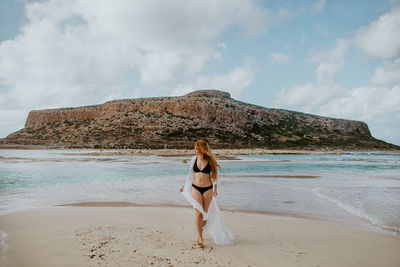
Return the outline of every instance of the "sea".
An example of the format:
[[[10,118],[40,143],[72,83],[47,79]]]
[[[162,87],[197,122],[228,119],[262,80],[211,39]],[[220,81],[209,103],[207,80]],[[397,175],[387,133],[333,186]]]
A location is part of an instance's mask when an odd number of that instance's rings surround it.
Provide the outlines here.
[[[219,161],[220,166],[217,202],[222,209],[232,212],[245,212],[313,218],[343,224],[349,224],[370,230],[400,237],[400,153],[373,151],[331,151],[307,154],[285,154],[239,155]],[[0,220],[2,215],[24,210],[84,202],[128,202],[139,205],[185,206],[189,205],[179,193],[179,188],[184,182],[189,170],[190,156],[125,155],[117,151],[83,150],[51,150],[0,150]]]

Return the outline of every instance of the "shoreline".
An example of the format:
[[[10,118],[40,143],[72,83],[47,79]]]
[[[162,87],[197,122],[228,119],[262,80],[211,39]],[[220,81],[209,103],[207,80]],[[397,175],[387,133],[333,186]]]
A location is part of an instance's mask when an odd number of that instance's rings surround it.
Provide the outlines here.
[[[114,162],[127,162],[130,160],[124,159],[116,159],[111,157],[122,156],[135,156],[144,157],[153,156],[165,158],[180,158],[184,161],[188,160],[195,154],[193,150],[189,149],[134,149],[118,150],[96,149],[50,149],[50,151],[55,151],[64,156],[70,156],[68,157],[60,158],[56,157],[52,158],[13,157],[8,157],[0,156],[0,161],[17,162],[21,161],[30,162],[86,162],[91,161]],[[313,151],[305,150],[281,150],[259,149],[213,149],[212,151],[217,160],[228,161],[249,161],[253,162],[258,161],[271,161],[266,159],[260,159],[240,158],[240,156],[255,155],[344,155],[356,152],[375,153],[387,153],[400,154],[400,151],[385,151],[381,150],[361,151],[344,150],[342,151],[317,150]],[[33,150],[43,151],[47,149],[34,149]],[[79,156],[79,158],[75,158],[72,156]],[[22,149],[14,149],[17,150],[24,150]],[[0,146],[0,151],[2,150]]]
[[[0,150],[44,150],[67,151],[97,151],[87,154],[90,155],[130,155],[145,156],[150,155],[172,157],[185,156],[193,154],[193,149],[176,149],[172,148],[158,149],[116,149],[94,148],[69,148],[58,146],[25,145],[16,145],[0,144]],[[370,149],[364,148],[354,149],[332,148],[321,148],[306,149],[308,148],[300,149],[293,149],[287,148],[281,149],[259,148],[239,148],[229,149],[231,148],[223,149],[212,149],[212,152],[217,155],[248,155],[252,154],[256,155],[271,154],[298,154],[302,155],[311,154],[345,154],[349,152],[373,152],[400,153],[400,150],[392,149]],[[78,153],[81,155],[86,155],[84,154]]]
[[[235,209],[220,207],[221,211],[229,213],[241,213],[251,215],[276,217],[302,219],[308,220],[340,226],[350,227],[351,228],[394,237],[400,240],[400,231],[396,229],[385,227],[374,223],[365,218],[359,217],[355,217],[359,220],[354,220],[321,215],[305,213],[296,213],[285,211],[274,211]],[[132,207],[147,208],[178,208],[191,210],[192,206],[185,204],[157,203],[135,203],[127,201],[85,201],[81,202],[74,202],[70,203],[54,204],[47,206],[41,206],[27,209],[13,210],[6,213],[0,214],[0,217],[23,212],[27,212],[36,210],[67,207],[74,208],[128,208]]]
[[[357,229],[376,233],[391,236],[400,239],[400,231],[395,229],[384,227],[376,224],[364,218],[358,217],[361,221],[365,222],[363,224],[345,219],[341,219],[334,217],[301,213],[293,213],[282,211],[272,211],[250,210],[238,209],[234,210],[220,207],[221,210],[225,212],[238,213],[242,213],[252,215],[259,215],[294,218],[312,220],[338,225],[345,225]],[[179,208],[187,208],[192,209],[191,205],[171,204],[160,203],[152,204],[135,203],[124,201],[102,201],[88,202],[84,202],[79,202],[55,205],[52,207],[161,207],[168,208],[166,207]]]
[[[195,238],[195,230],[193,224],[193,209],[178,207],[141,207],[137,206],[83,207],[57,207],[23,211],[1,216],[0,229],[8,235],[5,242],[8,248],[5,254],[0,257],[0,266],[63,266],[120,265],[193,266],[198,264],[212,266],[261,266],[379,266],[396,266],[400,260],[400,238],[354,228],[347,225],[338,225],[310,219],[261,214],[251,214],[239,212],[222,211],[226,225],[234,232],[235,244],[231,246],[219,246],[214,244],[209,235],[205,234],[205,247],[201,249],[193,245]],[[124,202],[111,202],[118,206]]]

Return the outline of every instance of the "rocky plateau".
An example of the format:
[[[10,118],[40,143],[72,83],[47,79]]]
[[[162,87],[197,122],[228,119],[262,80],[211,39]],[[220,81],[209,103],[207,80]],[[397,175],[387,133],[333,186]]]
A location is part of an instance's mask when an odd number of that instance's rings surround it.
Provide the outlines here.
[[[372,136],[366,123],[358,121],[331,118],[287,110],[267,108],[238,101],[230,97],[229,93],[216,90],[200,90],[178,97],[161,97],[115,100],[99,105],[71,108],[36,110],[30,112],[24,128],[0,140],[0,146],[52,146],[64,148],[140,149],[151,148],[192,148],[195,140],[204,139],[214,148],[251,148],[327,150],[341,149],[350,150],[395,150],[399,147],[377,139]]]

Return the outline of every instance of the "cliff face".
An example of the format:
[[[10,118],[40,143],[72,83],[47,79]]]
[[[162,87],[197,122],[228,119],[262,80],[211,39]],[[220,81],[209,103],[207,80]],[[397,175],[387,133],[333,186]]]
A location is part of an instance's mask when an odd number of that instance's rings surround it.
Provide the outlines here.
[[[247,148],[251,147],[319,149],[323,148],[354,149],[389,149],[397,147],[372,137],[367,125],[363,122],[330,118],[279,109],[270,109],[237,101],[231,98],[229,93],[213,90],[201,90],[179,97],[146,98],[111,101],[101,105],[73,108],[33,111],[29,113],[24,129],[14,133],[1,140],[2,143],[8,143],[32,145],[54,145],[67,147],[112,148],[192,148],[194,140],[205,139],[215,148]]]

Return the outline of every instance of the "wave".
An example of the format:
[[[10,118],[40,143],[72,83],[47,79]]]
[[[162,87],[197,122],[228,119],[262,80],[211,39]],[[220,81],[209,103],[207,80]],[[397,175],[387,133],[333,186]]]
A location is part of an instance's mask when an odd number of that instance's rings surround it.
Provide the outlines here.
[[[300,179],[315,179],[320,177],[322,176],[314,175],[274,175],[256,174],[241,174],[237,175],[221,175],[222,177],[231,178],[286,178],[293,179],[291,178]]]
[[[345,198],[338,192],[333,192],[332,189],[315,187],[317,188],[312,188],[312,192],[322,199],[326,200],[336,205],[345,211],[360,218],[364,220],[370,224],[379,228],[379,229],[392,232],[395,236],[400,237],[400,226],[398,221],[388,221],[384,222],[382,215],[372,214],[366,211],[361,205],[357,206],[359,204],[358,200],[354,198],[348,203],[345,202]],[[361,187],[357,188],[352,188],[352,190],[362,189],[366,189],[369,187]],[[333,197],[328,193],[335,193],[335,197]],[[395,188],[384,188],[387,189],[397,189]],[[374,192],[368,192],[371,194]]]

